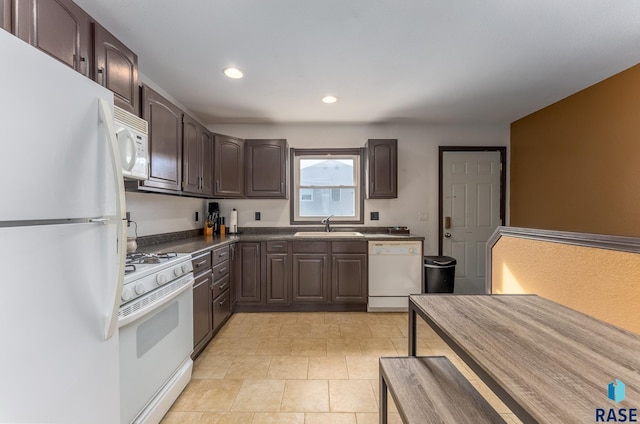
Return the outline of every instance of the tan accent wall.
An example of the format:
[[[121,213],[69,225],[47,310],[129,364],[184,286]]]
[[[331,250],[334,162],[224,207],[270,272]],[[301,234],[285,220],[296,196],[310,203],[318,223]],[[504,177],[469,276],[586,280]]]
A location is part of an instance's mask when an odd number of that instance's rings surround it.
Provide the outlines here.
[[[615,251],[525,239],[514,237],[502,236],[492,249],[492,294],[512,294],[519,293],[536,294],[633,332],[640,334],[640,254]]]
[[[511,123],[510,226],[616,235],[640,236],[640,65],[636,65],[599,83],[521,119]]]

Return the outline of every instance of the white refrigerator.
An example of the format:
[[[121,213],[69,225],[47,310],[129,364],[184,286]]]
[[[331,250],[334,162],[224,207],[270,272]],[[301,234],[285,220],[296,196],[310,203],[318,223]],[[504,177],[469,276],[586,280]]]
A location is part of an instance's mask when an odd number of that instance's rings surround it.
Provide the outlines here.
[[[123,185],[117,147],[113,138],[113,96],[110,92],[39,50],[0,29],[0,50],[2,58],[0,71],[0,217],[0,422],[59,423],[118,423],[120,419],[117,312],[122,285],[126,235]]]

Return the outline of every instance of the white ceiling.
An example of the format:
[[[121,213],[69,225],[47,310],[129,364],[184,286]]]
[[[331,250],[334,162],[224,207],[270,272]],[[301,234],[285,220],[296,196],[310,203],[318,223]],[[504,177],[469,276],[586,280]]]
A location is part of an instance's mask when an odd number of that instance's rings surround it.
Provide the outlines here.
[[[140,71],[207,123],[361,123],[382,122],[448,124],[506,124],[640,62],[640,0],[189,0],[73,0],[138,54]],[[246,78],[231,81],[222,74],[223,67],[239,66]],[[325,105],[319,100],[328,93],[339,97],[334,105]]]

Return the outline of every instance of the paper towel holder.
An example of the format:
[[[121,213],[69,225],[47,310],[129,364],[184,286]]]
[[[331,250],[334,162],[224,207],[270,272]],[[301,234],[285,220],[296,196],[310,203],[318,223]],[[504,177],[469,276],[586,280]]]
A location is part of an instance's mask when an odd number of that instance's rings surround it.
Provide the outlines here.
[[[227,233],[232,234],[238,234],[238,212],[236,208],[233,208],[230,214],[229,220],[227,228]]]

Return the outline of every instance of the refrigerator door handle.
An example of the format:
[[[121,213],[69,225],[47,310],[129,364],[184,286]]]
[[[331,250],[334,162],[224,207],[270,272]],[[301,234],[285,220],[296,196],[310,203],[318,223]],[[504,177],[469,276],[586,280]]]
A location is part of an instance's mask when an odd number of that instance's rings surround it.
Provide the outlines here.
[[[99,114],[101,123],[108,143],[110,160],[113,169],[114,185],[116,188],[116,212],[117,218],[115,223],[118,231],[117,235],[118,241],[117,246],[119,261],[119,265],[117,273],[117,280],[113,289],[113,293],[108,300],[104,333],[104,339],[106,340],[112,337],[117,327],[118,315],[123,284],[126,253],[126,227],[125,225],[126,213],[124,181],[120,159],[120,153],[110,106],[105,100],[100,98],[99,100]]]

